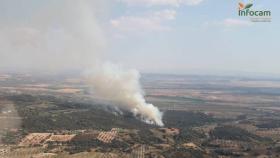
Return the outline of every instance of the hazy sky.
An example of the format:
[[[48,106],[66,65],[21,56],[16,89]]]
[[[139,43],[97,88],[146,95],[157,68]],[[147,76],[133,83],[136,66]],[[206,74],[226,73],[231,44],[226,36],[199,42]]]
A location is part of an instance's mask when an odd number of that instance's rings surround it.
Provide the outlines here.
[[[239,1],[235,0],[104,0],[86,1],[52,0],[48,1],[26,0],[0,0],[0,69],[12,68],[17,69],[23,68],[30,69],[41,67],[54,69],[58,67],[62,69],[83,68],[93,65],[94,61],[100,59],[120,63],[128,67],[136,68],[143,72],[166,72],[171,73],[208,72],[250,72],[280,74],[280,39],[280,25],[279,11],[280,1],[274,0],[252,0],[254,9],[271,10],[272,14],[272,22],[264,23],[251,23],[247,17],[239,17],[237,9]]]

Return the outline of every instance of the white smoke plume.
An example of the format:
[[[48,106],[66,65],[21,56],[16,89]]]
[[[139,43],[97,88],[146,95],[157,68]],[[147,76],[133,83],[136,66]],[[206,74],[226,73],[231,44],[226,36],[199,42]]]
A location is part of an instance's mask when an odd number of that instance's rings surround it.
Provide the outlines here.
[[[56,73],[61,71],[77,69],[78,70],[82,70],[91,66],[92,66],[96,59],[100,59],[106,45],[105,37],[103,34],[102,27],[97,18],[101,14],[99,10],[101,8],[105,5],[99,0],[90,1],[88,0],[79,1],[75,0],[62,0],[58,1],[54,0],[44,1],[37,1],[32,0],[28,1],[0,1],[0,69],[14,69],[18,71],[28,70],[29,71],[52,72]]]
[[[18,71],[25,70],[45,72],[45,71],[56,72],[74,70],[96,69],[91,82],[94,86],[97,93],[111,101],[121,109],[125,109],[131,111],[136,115],[140,115],[146,122],[162,125],[161,114],[157,108],[151,104],[146,103],[138,80],[139,76],[138,72],[134,70],[125,71],[117,66],[107,64],[101,67],[95,67],[97,61],[102,61],[101,57],[104,53],[106,48],[106,39],[98,17],[104,15],[104,10],[106,10],[107,2],[103,0],[79,0],[61,0],[37,1],[30,1],[0,1],[0,69],[10,68]]]
[[[134,70],[124,70],[121,66],[110,63],[105,63],[91,75],[90,80],[93,86],[95,91],[99,96],[103,97],[109,101],[113,102],[113,104],[117,106],[121,109],[129,110],[131,112],[136,116],[140,116],[142,120],[147,123],[154,124],[161,126],[163,126],[162,117],[162,113],[158,109],[158,108],[153,105],[146,102],[143,95],[143,91],[139,82],[139,75],[138,71]]]

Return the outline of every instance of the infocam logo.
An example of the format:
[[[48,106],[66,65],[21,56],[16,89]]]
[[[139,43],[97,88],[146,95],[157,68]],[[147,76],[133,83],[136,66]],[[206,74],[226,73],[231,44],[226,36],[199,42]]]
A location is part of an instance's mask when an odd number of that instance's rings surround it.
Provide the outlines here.
[[[254,6],[253,3],[243,4],[245,3],[239,2],[238,5],[238,14],[239,16],[243,16],[250,17],[250,20],[253,22],[270,22],[271,20],[271,11],[269,10],[253,10],[252,7]]]

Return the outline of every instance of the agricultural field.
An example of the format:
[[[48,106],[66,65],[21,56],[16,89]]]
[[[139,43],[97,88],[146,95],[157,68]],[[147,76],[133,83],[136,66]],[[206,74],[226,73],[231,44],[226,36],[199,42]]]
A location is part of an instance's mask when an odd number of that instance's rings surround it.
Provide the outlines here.
[[[77,77],[70,75],[48,77],[40,76],[33,76],[26,74],[2,74],[0,78],[0,120],[1,124],[0,131],[0,157],[13,157],[18,158],[31,157],[71,157],[75,158],[90,157],[156,158],[164,158],[193,157],[197,158],[228,157],[256,157],[260,156],[275,157],[280,157],[280,104],[280,80],[272,79],[258,79],[214,76],[166,75],[144,74],[141,81],[143,85],[147,102],[152,103],[163,112],[163,127],[143,122],[139,116],[135,116],[131,112],[117,109],[109,102],[105,102],[100,98],[91,93],[91,89],[82,77]]]

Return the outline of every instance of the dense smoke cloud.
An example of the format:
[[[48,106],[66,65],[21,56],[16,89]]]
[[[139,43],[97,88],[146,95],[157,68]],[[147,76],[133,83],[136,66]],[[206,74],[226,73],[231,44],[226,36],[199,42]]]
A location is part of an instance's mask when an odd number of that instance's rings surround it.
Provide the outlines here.
[[[158,109],[151,104],[145,102],[139,82],[139,73],[133,70],[125,71],[114,66],[97,67],[95,63],[103,61],[100,56],[104,53],[106,43],[100,24],[97,20],[97,11],[104,6],[103,1],[89,1],[63,0],[59,1],[51,0],[45,2],[41,2],[40,5],[32,8],[31,6],[39,2],[33,1],[18,1],[24,10],[12,10],[15,12],[5,12],[4,16],[0,16],[0,69],[7,68],[22,70],[27,70],[59,72],[65,70],[77,70],[94,69],[90,83],[94,85],[96,93],[108,99],[121,109],[129,110],[147,122],[159,125],[163,125],[161,121],[161,114]],[[15,2],[0,2],[0,5],[8,8],[16,6]],[[10,15],[15,14],[22,17],[15,21],[9,21]]]
[[[98,69],[93,72],[90,77],[90,81],[94,87],[96,94],[101,96],[110,101],[121,109],[129,110],[131,112],[136,116],[140,116],[142,120],[148,123],[163,126],[162,119],[162,113],[156,107],[151,104],[147,104],[143,96],[143,92],[139,82],[139,75],[138,71],[134,70],[125,70],[120,66],[109,63],[105,63]]]

